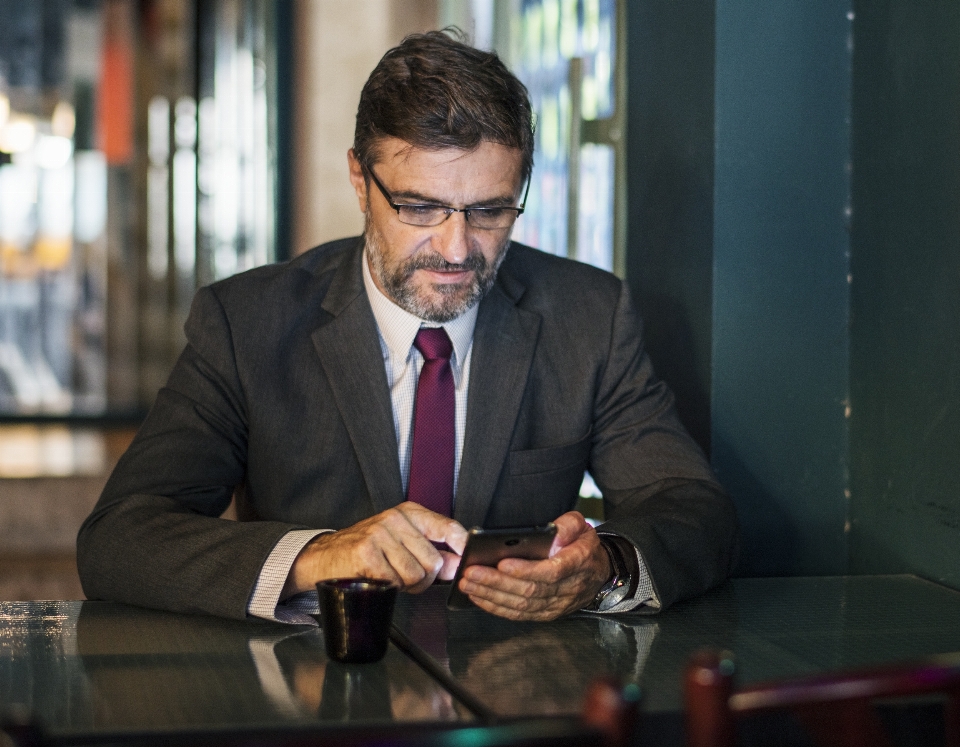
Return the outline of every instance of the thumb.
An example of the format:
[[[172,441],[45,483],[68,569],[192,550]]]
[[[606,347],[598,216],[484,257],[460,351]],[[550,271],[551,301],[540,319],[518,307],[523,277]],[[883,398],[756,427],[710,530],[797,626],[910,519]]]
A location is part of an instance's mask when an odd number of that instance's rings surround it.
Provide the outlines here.
[[[461,554],[457,554],[441,551],[441,555],[443,560],[443,564],[437,578],[446,581],[453,580],[460,563],[462,551]]]
[[[557,531],[550,553],[551,557],[556,554],[559,550],[571,544],[581,537],[584,533],[592,530],[592,528],[579,511],[572,511],[562,515],[555,520]]]

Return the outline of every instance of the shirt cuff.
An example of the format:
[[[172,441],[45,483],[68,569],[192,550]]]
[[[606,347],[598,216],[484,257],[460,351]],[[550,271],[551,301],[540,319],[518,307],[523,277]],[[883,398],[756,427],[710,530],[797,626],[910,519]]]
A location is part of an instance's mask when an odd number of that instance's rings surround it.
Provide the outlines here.
[[[247,606],[247,613],[252,616],[278,622],[293,624],[303,624],[317,626],[317,621],[309,615],[319,613],[315,592],[309,592],[292,597],[281,604],[279,599],[294,561],[304,547],[317,536],[331,530],[309,530],[293,530],[284,535],[275,546],[262,567]]]
[[[632,548],[636,563],[635,574],[636,590],[633,596],[622,601],[610,609],[602,612],[591,610],[597,614],[606,614],[627,612],[641,606],[645,606],[659,611],[661,605],[655,591],[651,578],[638,548],[623,537],[617,534],[598,532],[599,536],[616,538],[618,547],[622,549],[626,546]]]

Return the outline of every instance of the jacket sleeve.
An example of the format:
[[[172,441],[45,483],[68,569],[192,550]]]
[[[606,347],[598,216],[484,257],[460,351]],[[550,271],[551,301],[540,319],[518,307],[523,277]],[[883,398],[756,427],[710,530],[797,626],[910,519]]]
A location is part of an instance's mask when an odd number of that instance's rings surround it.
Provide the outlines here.
[[[247,452],[247,428],[245,396],[236,364],[229,322],[214,290],[205,287],[197,293],[186,327],[188,344],[132,444],[115,469],[95,507],[79,531],[77,544],[78,570],[86,596],[181,612],[200,612],[245,619],[247,603],[263,563],[280,538],[290,530],[305,527],[278,522],[236,522],[218,518],[228,506],[235,488],[244,481]]]
[[[595,396],[594,435],[589,468],[604,497],[606,519],[600,531],[616,534],[630,541],[638,550],[650,575],[661,609],[717,585],[728,576],[735,560],[738,538],[737,521],[733,503],[716,480],[703,453],[681,425],[675,409],[673,395],[663,382],[657,379],[643,345],[642,325],[624,284],[611,325],[609,353]]]

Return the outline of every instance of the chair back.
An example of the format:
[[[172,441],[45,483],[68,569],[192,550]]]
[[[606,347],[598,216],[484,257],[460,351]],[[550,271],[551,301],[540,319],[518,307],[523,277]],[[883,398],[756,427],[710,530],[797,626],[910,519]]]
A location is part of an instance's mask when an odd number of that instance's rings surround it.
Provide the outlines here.
[[[878,699],[912,697],[936,693],[946,695],[944,744],[948,747],[960,747],[960,653],[937,656],[921,661],[839,673],[832,673],[761,684],[734,691],[735,664],[730,653],[702,650],[691,657],[684,680],[688,747],[733,747],[736,741],[736,720],[744,716],[778,710],[790,711],[818,743],[827,747],[889,747],[893,744],[876,712],[873,702]]]

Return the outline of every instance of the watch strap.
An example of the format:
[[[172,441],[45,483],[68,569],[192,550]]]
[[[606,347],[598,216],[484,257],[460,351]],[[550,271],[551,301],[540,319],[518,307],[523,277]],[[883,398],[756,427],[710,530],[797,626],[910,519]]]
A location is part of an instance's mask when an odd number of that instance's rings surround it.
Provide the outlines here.
[[[601,609],[603,603],[607,596],[617,589],[630,584],[631,580],[626,564],[619,549],[616,544],[606,537],[600,537],[601,545],[608,554],[613,574],[597,593],[592,603],[587,609],[596,611]]]
[[[600,534],[601,540],[620,550],[620,557],[623,562],[624,573],[629,580],[629,598],[635,597],[638,589],[641,573],[640,563],[636,547],[628,540],[620,535],[610,534]]]

